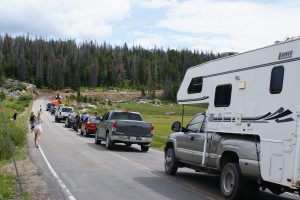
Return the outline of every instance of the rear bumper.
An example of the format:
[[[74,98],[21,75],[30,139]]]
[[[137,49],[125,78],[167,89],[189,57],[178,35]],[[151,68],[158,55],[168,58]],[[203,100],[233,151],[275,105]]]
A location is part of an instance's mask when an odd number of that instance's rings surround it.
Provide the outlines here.
[[[150,144],[152,141],[152,137],[140,137],[128,136],[124,136],[112,135],[111,137],[111,141],[116,143],[120,142],[121,143],[140,144]]]
[[[67,116],[58,115],[57,118],[60,119],[66,120]]]
[[[95,134],[96,130],[96,128],[89,128],[87,127],[86,129],[89,134]]]

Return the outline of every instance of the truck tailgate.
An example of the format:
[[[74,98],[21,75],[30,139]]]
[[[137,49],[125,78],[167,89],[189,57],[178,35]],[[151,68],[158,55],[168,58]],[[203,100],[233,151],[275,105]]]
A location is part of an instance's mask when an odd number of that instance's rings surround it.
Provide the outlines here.
[[[151,123],[142,122],[142,121],[123,120],[119,120],[116,122],[117,124],[116,132],[124,134],[128,136],[145,137],[151,137]]]

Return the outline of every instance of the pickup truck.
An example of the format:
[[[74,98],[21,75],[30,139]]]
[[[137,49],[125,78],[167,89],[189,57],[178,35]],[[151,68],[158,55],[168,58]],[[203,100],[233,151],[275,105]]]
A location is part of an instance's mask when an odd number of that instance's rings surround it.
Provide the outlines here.
[[[117,110],[112,110],[105,113],[100,121],[97,125],[95,136],[95,143],[100,144],[102,140],[106,141],[106,148],[111,150],[116,143],[123,143],[127,146],[131,146],[132,144],[136,144],[140,145],[143,152],[148,152],[149,148],[152,141],[154,131],[154,127],[152,123],[148,123],[143,121],[141,115],[137,112],[132,112]]]
[[[55,122],[60,122],[62,120],[66,120],[66,119],[69,115],[69,114],[73,112],[73,108],[71,107],[58,107],[60,108],[56,109],[55,114]]]
[[[175,133],[170,134],[167,139],[164,150],[165,156],[165,160],[164,165],[166,174],[171,175],[175,175],[179,167],[185,167],[193,169],[197,172],[203,172],[201,173],[220,175],[220,185],[223,196],[227,199],[239,199],[245,194],[258,192],[259,186],[270,189],[273,192],[277,190],[267,183],[263,186],[261,185],[259,163],[260,140],[255,135],[245,135],[211,132],[206,131],[206,118],[205,113],[200,113],[195,116],[187,125],[186,127],[181,127],[181,122],[173,122],[172,129]]]

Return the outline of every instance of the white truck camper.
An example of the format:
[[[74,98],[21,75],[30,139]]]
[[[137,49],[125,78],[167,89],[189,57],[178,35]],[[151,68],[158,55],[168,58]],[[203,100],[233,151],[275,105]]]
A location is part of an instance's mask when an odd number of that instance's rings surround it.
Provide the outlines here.
[[[246,52],[232,55],[188,68],[180,87],[177,96],[178,104],[191,104],[208,103],[208,108],[205,114],[204,133],[218,133],[236,135],[243,137],[256,136],[259,147],[253,154],[257,154],[258,177],[255,183],[263,189],[268,188],[274,193],[279,194],[288,191],[299,195],[300,180],[300,77],[300,37],[278,42],[272,45]],[[238,164],[242,172],[246,170],[249,163],[244,162],[240,159]],[[208,153],[205,148],[209,144],[204,144],[202,165],[205,165]]]

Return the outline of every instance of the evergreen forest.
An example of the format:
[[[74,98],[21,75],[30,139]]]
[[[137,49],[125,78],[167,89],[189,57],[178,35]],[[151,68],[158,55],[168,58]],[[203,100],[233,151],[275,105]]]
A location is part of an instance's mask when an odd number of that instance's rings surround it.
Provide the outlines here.
[[[101,44],[91,41],[82,42],[78,44],[75,39],[57,40],[41,38],[31,38],[28,34],[26,35],[13,37],[7,34],[0,36],[0,82],[4,83],[4,78],[10,78],[35,84],[39,88],[46,88],[58,90],[69,87],[77,91],[82,87],[89,87],[122,88],[144,90],[149,94],[155,95],[154,91],[158,89],[163,90],[163,96],[165,100],[175,101],[178,89],[186,71],[189,67],[200,64],[219,57],[219,54],[215,54],[211,52],[205,52],[196,50],[192,51],[187,49],[169,49],[165,50],[161,48],[145,49],[140,46],[134,46],[130,47],[125,43],[121,46],[113,46],[104,42]]]

